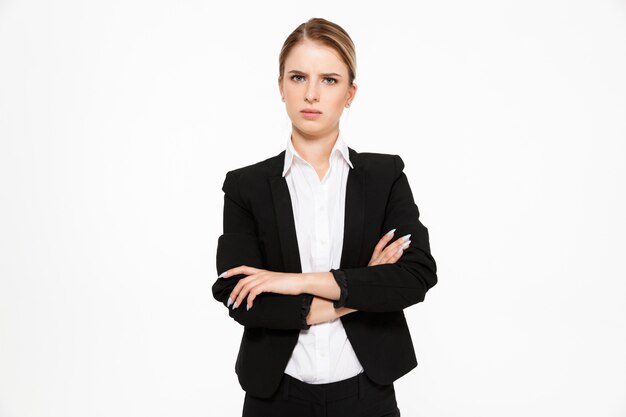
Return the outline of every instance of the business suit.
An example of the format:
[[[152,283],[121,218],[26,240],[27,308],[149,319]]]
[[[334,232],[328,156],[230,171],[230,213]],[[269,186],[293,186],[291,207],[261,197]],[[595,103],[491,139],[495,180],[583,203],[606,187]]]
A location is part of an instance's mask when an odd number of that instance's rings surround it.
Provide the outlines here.
[[[417,363],[408,327],[402,310],[424,300],[425,294],[437,281],[435,260],[431,257],[427,228],[422,225],[406,176],[403,172],[404,164],[400,156],[374,153],[359,153],[349,147],[350,159],[355,167],[349,173],[346,191],[344,237],[340,268],[331,271],[341,288],[341,298],[334,303],[336,307],[344,306],[360,310],[341,317],[347,335],[368,377],[382,386],[391,383],[414,368]],[[222,189],[224,193],[224,232],[218,239],[216,263],[218,274],[233,267],[244,265],[276,271],[300,273],[301,267],[290,196],[287,185],[281,174],[285,155],[284,151],[261,162],[227,172]],[[276,391],[301,329],[307,329],[306,317],[312,294],[291,295],[261,293],[255,299],[253,308],[248,311],[244,308],[228,309],[229,315],[245,327],[235,367],[240,384],[246,392],[260,398],[268,398]],[[374,248],[384,232],[396,227],[396,237],[411,233],[411,244],[396,263],[367,267]],[[218,278],[212,288],[213,296],[225,306],[232,289],[244,274],[228,278]]]

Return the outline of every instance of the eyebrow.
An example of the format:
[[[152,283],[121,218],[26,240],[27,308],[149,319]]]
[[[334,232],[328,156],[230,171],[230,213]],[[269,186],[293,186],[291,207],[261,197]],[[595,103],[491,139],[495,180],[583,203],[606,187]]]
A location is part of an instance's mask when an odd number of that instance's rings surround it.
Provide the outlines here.
[[[324,73],[320,75],[327,77],[330,76],[343,77],[339,74],[335,73]],[[297,74],[308,75],[308,74],[302,71],[296,70],[292,70],[287,73],[293,73]]]

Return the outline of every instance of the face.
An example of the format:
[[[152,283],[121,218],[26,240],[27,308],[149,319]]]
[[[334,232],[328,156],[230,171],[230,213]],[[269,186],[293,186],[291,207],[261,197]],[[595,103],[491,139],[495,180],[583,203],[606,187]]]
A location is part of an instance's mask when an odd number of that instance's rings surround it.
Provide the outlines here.
[[[356,85],[349,82],[347,65],[343,62],[334,49],[315,41],[304,40],[292,48],[285,61],[283,78],[279,80],[279,88],[294,129],[298,131],[305,136],[321,136],[338,129],[340,117],[347,104],[351,103],[356,92]]]

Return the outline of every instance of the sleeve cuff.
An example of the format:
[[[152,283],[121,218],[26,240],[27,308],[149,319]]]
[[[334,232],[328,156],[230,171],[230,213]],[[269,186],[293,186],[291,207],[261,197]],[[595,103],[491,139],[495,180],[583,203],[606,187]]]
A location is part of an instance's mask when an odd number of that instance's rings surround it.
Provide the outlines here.
[[[339,300],[334,301],[333,305],[336,309],[344,306],[348,295],[348,290],[347,283],[344,271],[337,269],[331,269],[330,271],[333,275],[336,281],[340,288],[340,296]]]
[[[309,313],[313,297],[313,295],[311,294],[303,294],[302,298],[301,307],[301,329],[305,330],[309,329],[311,325],[307,324],[307,321],[306,321],[308,313]]]

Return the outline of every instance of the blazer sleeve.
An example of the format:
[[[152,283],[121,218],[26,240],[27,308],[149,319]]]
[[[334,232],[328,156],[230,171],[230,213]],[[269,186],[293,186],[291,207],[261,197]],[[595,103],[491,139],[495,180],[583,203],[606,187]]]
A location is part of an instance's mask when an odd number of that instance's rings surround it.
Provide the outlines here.
[[[404,163],[399,155],[394,155],[396,171],[385,211],[383,230],[397,229],[396,236],[403,236],[410,233],[411,243],[396,263],[362,267],[330,269],[340,288],[340,299],[334,302],[334,307],[338,308],[343,306],[361,311],[384,312],[401,310],[424,300],[426,292],[437,283],[436,264],[430,250],[428,230],[419,220],[419,210],[414,201],[407,177],[403,171]]]
[[[261,251],[254,218],[241,196],[238,183],[240,172],[236,170],[227,172],[222,189],[224,193],[223,234],[218,239],[216,262],[218,276],[224,271],[241,265],[245,265],[266,270],[264,258]],[[235,309],[227,307],[227,301],[234,287],[246,274],[239,274],[231,277],[217,279],[212,286],[213,297],[227,308],[230,316],[241,325],[248,327],[263,327],[277,329],[307,329],[311,326],[306,321],[313,296],[311,294],[287,295],[272,293],[261,293],[256,296],[253,308],[248,311],[244,304]]]

